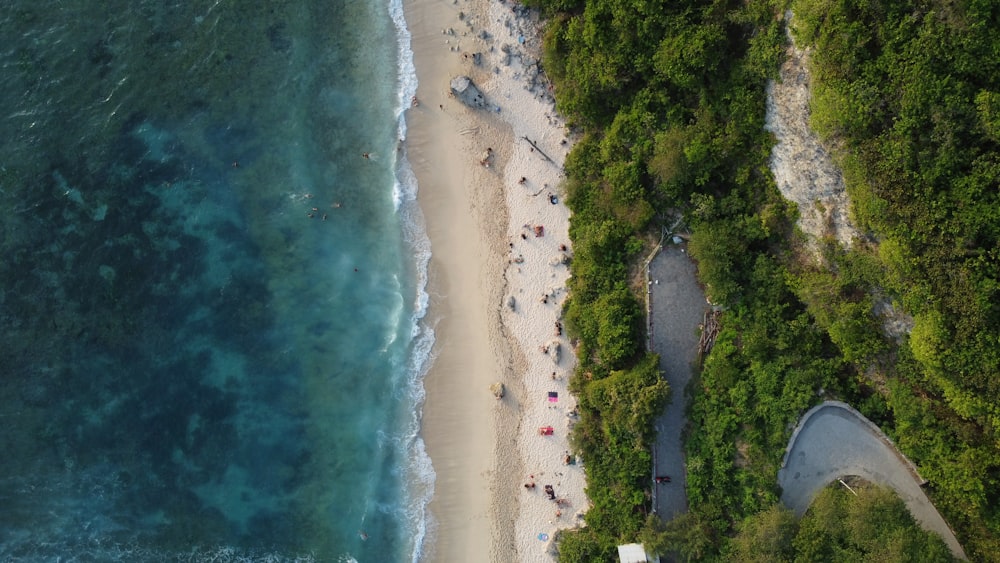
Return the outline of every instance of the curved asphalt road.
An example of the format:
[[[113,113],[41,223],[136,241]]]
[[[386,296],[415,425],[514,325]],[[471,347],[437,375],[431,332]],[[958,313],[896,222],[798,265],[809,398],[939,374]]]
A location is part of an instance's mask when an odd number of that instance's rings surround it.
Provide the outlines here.
[[[778,477],[779,484],[783,489],[781,501],[800,516],[804,513],[819,490],[839,478],[854,475],[891,488],[899,494],[914,517],[924,529],[937,533],[942,537],[955,556],[966,559],[965,553],[947,524],[931,503],[920,486],[923,482],[912,463],[906,460],[879,428],[853,408],[843,402],[827,401],[813,408],[804,415],[791,438]]]
[[[841,477],[855,475],[895,490],[922,527],[940,535],[956,556],[966,560],[966,555],[952,532],[920,487],[923,482],[912,463],[907,460],[877,426],[846,403],[827,401],[813,408],[802,417],[790,441],[777,479],[783,491],[781,501],[800,516],[805,512],[820,489]],[[650,300],[649,333],[651,350],[660,354],[660,366],[672,390],[671,401],[656,422],[657,438],[655,446],[653,475],[671,475],[672,483],[650,484],[654,489],[654,508],[665,522],[687,511],[685,463],[681,435],[686,423],[687,388],[697,356],[699,328],[707,308],[704,294],[697,282],[695,266],[681,246],[667,245],[650,263],[649,296]]]

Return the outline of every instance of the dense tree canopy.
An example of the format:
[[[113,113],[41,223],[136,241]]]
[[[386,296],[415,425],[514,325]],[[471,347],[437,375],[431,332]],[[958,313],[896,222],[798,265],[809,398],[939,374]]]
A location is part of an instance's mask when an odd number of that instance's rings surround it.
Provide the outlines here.
[[[891,490],[869,486],[857,487],[852,493],[837,483],[819,493],[803,519],[799,522],[789,510],[776,505],[741,523],[726,558],[734,562],[776,562],[893,561],[950,562],[955,560],[941,538],[920,528],[903,503]]]
[[[544,65],[554,82],[558,108],[580,132],[566,165],[574,256],[566,318],[581,360],[572,384],[581,402],[581,420],[574,431],[574,444],[586,461],[591,507],[584,530],[559,534],[562,561],[596,561],[612,559],[614,544],[642,537],[692,558],[725,558],[756,545],[792,557],[823,542],[801,539],[808,522],[789,536],[772,535],[791,521],[776,509],[776,472],[792,426],[805,409],[826,396],[847,400],[883,427],[931,480],[929,491],[973,557],[987,559],[1000,552],[1000,450],[996,438],[1000,425],[1000,111],[1000,5],[989,0],[766,0],[529,0],[547,16]],[[694,383],[687,435],[689,514],[665,526],[646,518],[651,424],[666,393],[652,356],[642,354],[641,308],[632,285],[639,259],[677,213],[682,213],[700,278],[713,301],[725,310],[717,343]],[[829,244],[817,263],[803,252],[793,226],[796,211],[778,195],[767,165],[773,139],[764,130],[765,84],[776,77],[786,44],[784,13],[791,6],[797,42],[812,47],[813,127],[836,149],[865,238],[849,252]],[[897,340],[886,336],[874,311],[892,305],[913,314],[913,331]],[[901,557],[911,543],[886,543]]]
[[[876,260],[884,271],[847,265],[857,273],[849,284],[874,287],[894,297],[915,319],[907,343],[886,373],[895,377],[885,394],[894,417],[896,438],[934,483],[935,499],[975,553],[996,555],[1000,549],[1000,516],[996,502],[1000,480],[1000,251],[1000,156],[996,125],[996,92],[1000,92],[1000,38],[995,31],[1000,23],[1000,4],[975,0],[947,2],[795,0],[795,33],[800,42],[814,47],[812,67],[814,75],[813,126],[840,147],[858,220],[876,236],[871,253],[842,257],[841,265]],[[850,325],[840,332],[850,341]],[[862,358],[871,346],[861,342]]]

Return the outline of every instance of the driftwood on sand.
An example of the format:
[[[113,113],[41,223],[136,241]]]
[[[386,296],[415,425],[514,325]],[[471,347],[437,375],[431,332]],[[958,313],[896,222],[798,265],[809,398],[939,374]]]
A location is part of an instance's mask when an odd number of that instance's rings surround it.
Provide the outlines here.
[[[540,149],[536,143],[526,136],[522,136],[522,139],[529,143],[538,153],[551,163],[555,164],[552,158],[551,158],[545,153]]]

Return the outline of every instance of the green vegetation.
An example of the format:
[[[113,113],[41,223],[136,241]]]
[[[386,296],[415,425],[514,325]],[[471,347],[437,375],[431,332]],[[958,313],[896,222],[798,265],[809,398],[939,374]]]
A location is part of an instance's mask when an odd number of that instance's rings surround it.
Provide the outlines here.
[[[557,105],[582,134],[566,164],[574,257],[566,326],[578,343],[580,366],[571,384],[581,403],[581,421],[574,430],[573,443],[587,464],[588,494],[593,502],[583,530],[561,533],[558,542],[561,561],[613,560],[614,546],[643,536],[659,549],[698,559],[727,559],[752,543],[751,535],[792,525],[777,509],[776,473],[792,426],[808,407],[827,396],[847,400],[889,433],[931,482],[929,492],[974,560],[1000,554],[1000,450],[996,441],[1000,423],[1000,161],[999,6],[983,0],[923,1],[794,0],[798,41],[814,46],[814,127],[837,147],[860,223],[876,242],[859,241],[851,253],[828,245],[818,264],[801,250],[793,225],[794,213],[776,191],[767,162],[773,140],[764,130],[765,83],[775,77],[785,49],[784,2],[728,0],[531,0],[548,18],[544,62],[556,88]],[[649,516],[649,461],[652,421],[668,394],[656,372],[656,358],[642,353],[642,313],[633,285],[639,261],[670,214],[683,213],[699,275],[713,301],[726,308],[717,342],[693,388],[687,435],[689,513],[661,530]],[[915,315],[912,333],[898,341],[884,336],[874,306],[890,301]],[[767,537],[782,554],[807,553],[796,541],[808,524],[804,520],[795,535]],[[871,549],[856,537],[830,536],[837,549]]]
[[[835,2],[795,0],[797,41],[815,46],[813,116],[815,128],[839,144],[859,222],[878,237],[878,244],[840,260],[852,269],[850,285],[880,288],[915,316],[913,329],[892,363],[880,369],[888,381],[883,394],[894,421],[893,436],[932,483],[933,498],[974,558],[996,558],[1000,552],[1000,509],[997,505],[1000,470],[1000,346],[1000,161],[996,92],[1000,92],[1000,38],[995,31],[1000,20],[1000,4],[975,0],[952,2]]]
[[[724,561],[745,563],[863,561],[892,561],[950,562],[956,560],[940,536],[924,530],[918,525],[900,498],[891,490],[869,485],[855,486],[851,492],[837,483],[820,492],[802,519],[797,519],[791,511],[778,504],[774,504],[737,524],[735,534],[722,555]],[[704,532],[698,530],[698,516],[692,512],[666,523],[651,515],[640,539],[647,549],[659,552],[676,551],[686,560],[701,560],[709,551]]]
[[[821,492],[800,522],[788,509],[775,505],[741,523],[726,555],[728,562],[800,562],[805,563],[829,561],[893,561],[950,562],[955,560],[941,538],[920,528],[899,497],[890,490],[871,486],[856,488],[853,494],[836,483]]]
[[[569,553],[577,552],[578,556],[569,560],[609,560],[615,552],[616,543],[606,541],[611,537],[624,537],[637,535],[643,521],[647,499],[645,489],[650,479],[652,460],[650,445],[654,437],[652,420],[661,412],[669,395],[668,386],[658,371],[658,357],[648,354],[629,369],[611,372],[603,377],[580,374],[574,377],[572,389],[579,399],[581,417],[572,434],[573,446],[587,462],[588,495],[593,505],[586,518],[588,526],[599,535],[571,534],[563,535],[560,548],[566,558]]]

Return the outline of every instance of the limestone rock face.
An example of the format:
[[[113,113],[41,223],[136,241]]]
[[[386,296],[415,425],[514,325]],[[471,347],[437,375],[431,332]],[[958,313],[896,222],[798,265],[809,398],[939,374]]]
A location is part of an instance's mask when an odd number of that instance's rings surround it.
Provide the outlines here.
[[[765,129],[773,133],[777,142],[772,149],[770,165],[777,187],[785,199],[796,204],[798,208],[798,225],[809,237],[811,249],[819,255],[819,242],[826,236],[833,236],[846,248],[851,248],[854,239],[862,236],[850,216],[850,203],[843,174],[823,142],[810,127],[811,76],[809,63],[810,49],[798,49],[789,31],[789,42],[786,52],[786,58],[780,70],[780,80],[769,80],[767,91]],[[785,18],[793,17],[789,11]]]
[[[479,90],[468,76],[459,76],[452,79],[450,85],[451,92],[453,96],[467,106],[478,109],[486,107],[486,101],[481,91]]]

